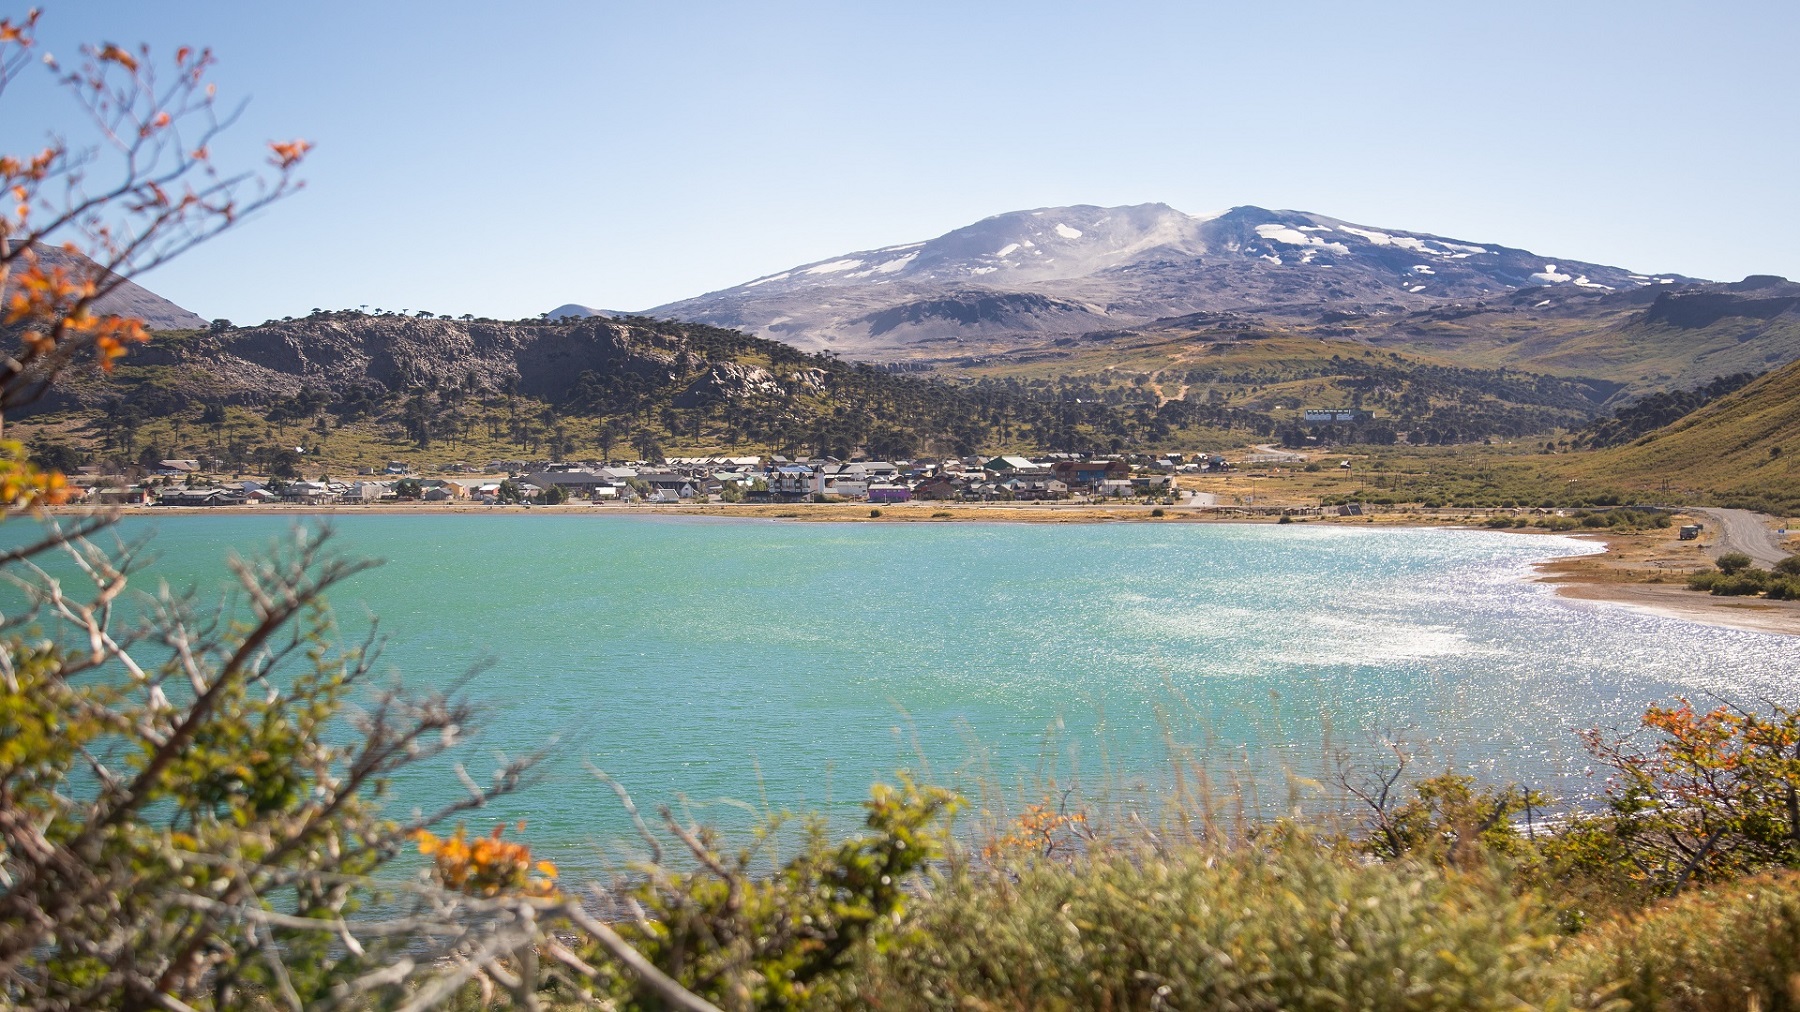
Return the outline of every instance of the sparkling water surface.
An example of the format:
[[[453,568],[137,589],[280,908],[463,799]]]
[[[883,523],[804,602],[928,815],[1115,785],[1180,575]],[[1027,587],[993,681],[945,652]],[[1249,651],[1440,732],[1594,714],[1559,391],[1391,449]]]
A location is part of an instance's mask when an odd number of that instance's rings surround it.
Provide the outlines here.
[[[1323,755],[1395,733],[1472,773],[1586,791],[1575,727],[1630,727],[1646,703],[1680,694],[1789,699],[1800,686],[1800,640],[1688,623],[1613,606],[1565,603],[1532,579],[1532,562],[1598,548],[1571,538],[1454,530],[1299,525],[798,523],[638,515],[348,515],[330,520],[339,553],[386,560],[331,594],[346,635],[359,634],[375,614],[389,639],[384,662],[413,685],[446,685],[483,657],[496,662],[470,689],[492,708],[479,740],[460,756],[478,778],[495,754],[517,755],[556,742],[542,783],[492,809],[491,818],[527,818],[539,849],[577,867],[597,859],[591,843],[621,837],[628,826],[611,791],[592,778],[590,763],[626,783],[643,808],[685,798],[699,818],[733,819],[732,798],[760,807],[848,811],[872,782],[904,766],[965,787],[1024,784],[1045,775],[1156,788],[1168,774],[1171,741],[1266,776],[1321,774]],[[127,518],[124,536],[152,533],[157,560],[137,586],[220,587],[228,552],[259,553],[294,529],[291,517],[237,513]],[[441,766],[412,772],[395,789],[401,807],[435,808],[463,791]]]

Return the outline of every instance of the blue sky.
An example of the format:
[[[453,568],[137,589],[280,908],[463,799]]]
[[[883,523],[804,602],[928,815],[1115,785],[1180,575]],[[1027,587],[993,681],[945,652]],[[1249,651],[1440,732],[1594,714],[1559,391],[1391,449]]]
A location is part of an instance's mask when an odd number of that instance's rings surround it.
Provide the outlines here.
[[[67,58],[80,41],[212,45],[222,97],[251,99],[234,136],[245,145],[300,135],[316,142],[304,193],[142,280],[202,315],[244,322],[354,305],[519,318],[568,302],[637,310],[841,252],[922,239],[1007,209],[1163,201],[1196,214],[1241,204],[1308,210],[1369,224],[1530,248],[1547,256],[1725,279],[1761,272],[1800,277],[1800,60],[1800,5],[1368,3],[651,3],[545,2],[412,4],[313,0],[300,4],[86,0],[48,5],[41,39]],[[36,81],[5,96],[0,150],[19,151],[57,125],[73,133],[70,106]]]

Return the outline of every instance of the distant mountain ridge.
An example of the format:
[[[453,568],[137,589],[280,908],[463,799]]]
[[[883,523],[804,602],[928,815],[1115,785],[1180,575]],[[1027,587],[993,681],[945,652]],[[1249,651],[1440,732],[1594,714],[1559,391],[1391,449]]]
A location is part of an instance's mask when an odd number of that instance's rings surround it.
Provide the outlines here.
[[[567,319],[585,319],[594,317],[613,318],[621,318],[632,314],[621,311],[599,309],[575,303],[569,303],[557,307],[544,314],[546,318],[554,322]]]
[[[172,330],[205,328],[208,324],[204,318],[126,279],[95,303],[97,312],[140,318],[153,330]],[[73,277],[99,279],[104,272],[100,265],[83,255],[69,252],[57,246],[37,242],[32,248],[44,268],[62,268]]]
[[[973,338],[1032,340],[1116,328],[1201,312],[1241,310],[1305,319],[1334,308],[1361,313],[1402,313],[1451,300],[1493,297],[1532,287],[1616,290],[1695,281],[1678,275],[1637,273],[1616,267],[1422,233],[1360,225],[1308,212],[1240,206],[1215,215],[1192,215],[1156,203],[1110,208],[1082,205],[1000,214],[929,240],[849,253],[801,265],[724,290],[652,308],[645,314],[741,329],[804,347],[862,357],[903,357]]]

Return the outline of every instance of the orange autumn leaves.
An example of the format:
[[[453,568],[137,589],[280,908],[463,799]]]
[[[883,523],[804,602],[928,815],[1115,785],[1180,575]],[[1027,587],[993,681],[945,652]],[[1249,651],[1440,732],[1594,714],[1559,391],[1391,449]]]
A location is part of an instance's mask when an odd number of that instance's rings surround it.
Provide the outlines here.
[[[25,445],[15,440],[0,441],[0,511],[25,510],[40,506],[61,504],[69,499],[72,491],[65,477],[57,471],[42,469],[30,463]]]
[[[140,319],[115,315],[95,315],[88,310],[98,291],[94,278],[76,279],[63,267],[42,268],[33,254],[26,252],[27,266],[12,281],[13,290],[7,302],[4,318],[5,326],[27,325],[20,341],[28,358],[46,357],[74,339],[91,344],[99,366],[110,373],[116,359],[125,354],[128,345],[145,343],[149,335]]]
[[[1674,707],[1650,706],[1642,720],[1643,726],[1663,732],[1668,738],[1657,747],[1661,772],[1679,768],[1695,774],[1694,782],[1711,786],[1706,773],[1759,773],[1800,787],[1800,755],[1794,752],[1800,741],[1800,724],[1792,713],[1779,710],[1774,720],[1722,706],[1701,715],[1684,698]]]
[[[992,840],[984,850],[985,856],[994,859],[1009,855],[1024,855],[1035,854],[1047,857],[1056,853],[1073,849],[1082,830],[1086,828],[1087,817],[1084,812],[1069,812],[1043,804],[1031,804],[1012,822],[1005,833]]]
[[[464,826],[459,824],[451,836],[441,837],[423,829],[412,835],[421,854],[433,859],[432,875],[440,886],[469,895],[490,898],[504,895],[551,896],[555,894],[556,866],[548,861],[533,861],[528,845],[503,839],[504,825],[497,825],[489,835],[470,839]],[[521,821],[516,828],[523,833],[525,823]]]

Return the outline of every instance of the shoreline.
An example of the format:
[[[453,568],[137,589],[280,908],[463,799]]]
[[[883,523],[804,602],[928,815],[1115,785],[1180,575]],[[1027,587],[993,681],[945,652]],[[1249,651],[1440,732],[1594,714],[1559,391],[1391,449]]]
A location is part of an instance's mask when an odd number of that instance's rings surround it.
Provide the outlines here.
[[[1546,586],[1562,601],[1572,607],[1613,606],[1655,616],[1756,633],[1800,637],[1800,601],[1773,601],[1762,598],[1727,597],[1686,589],[1686,576],[1711,562],[1692,541],[1687,549],[1670,545],[1667,530],[1619,532],[1561,532],[1565,536],[1600,543],[1606,550],[1600,553],[1559,557],[1532,564],[1538,574],[1532,581]]]
[[[667,516],[825,523],[1091,523],[1276,524],[1275,517],[1236,507],[1017,503],[982,504],[921,502],[872,506],[866,503],[778,504],[488,506],[461,504],[386,504],[311,506],[265,504],[253,507],[116,506],[119,515],[136,517],[209,515],[311,517],[421,515]],[[1710,561],[1698,551],[1705,544],[1674,542],[1671,530],[1601,532],[1469,527],[1442,516],[1382,514],[1362,517],[1308,517],[1301,523],[1359,527],[1426,527],[1568,537],[1600,543],[1603,552],[1559,557],[1534,563],[1535,578],[1570,607],[1616,606],[1662,617],[1765,634],[1800,636],[1800,602],[1723,597],[1687,590],[1684,579]],[[86,515],[96,510],[60,506],[49,511],[54,516]]]

